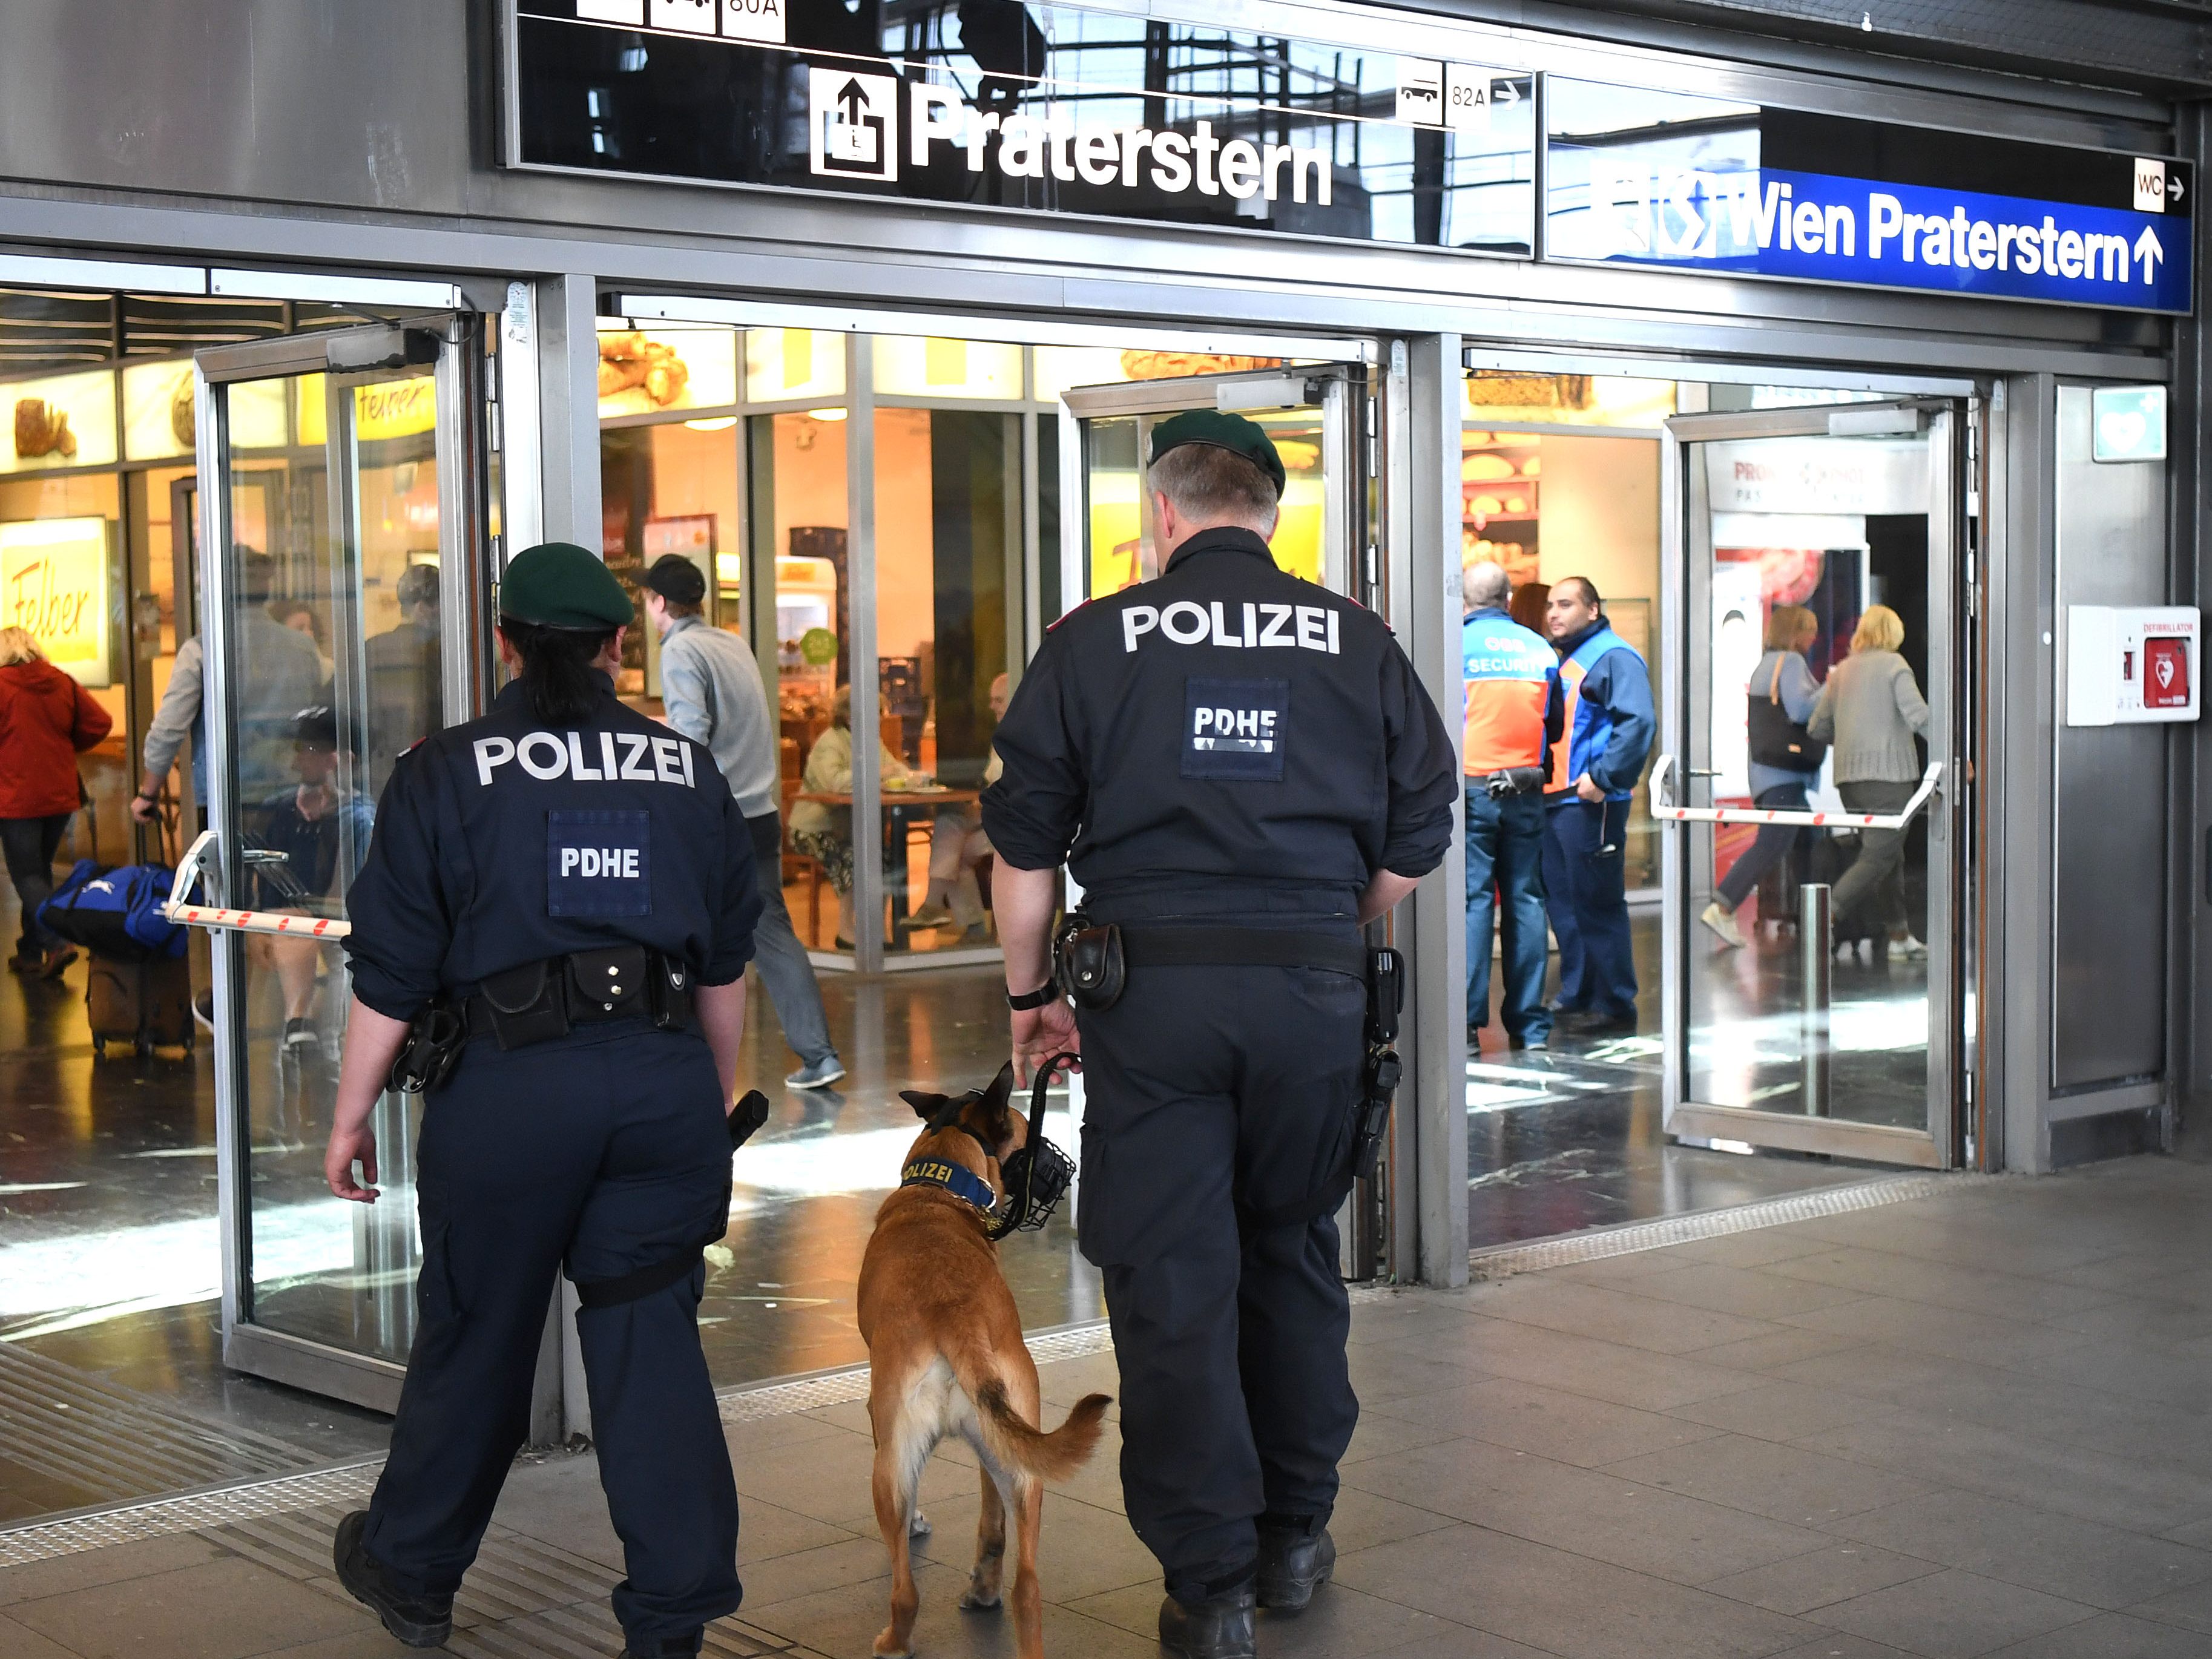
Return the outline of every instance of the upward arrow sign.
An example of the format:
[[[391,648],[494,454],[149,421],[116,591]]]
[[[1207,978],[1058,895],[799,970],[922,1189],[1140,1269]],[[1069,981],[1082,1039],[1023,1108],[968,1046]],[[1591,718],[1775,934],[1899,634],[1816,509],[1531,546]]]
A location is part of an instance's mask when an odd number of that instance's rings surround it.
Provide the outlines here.
[[[855,79],[848,79],[835,100],[843,107],[847,120],[857,125],[869,111],[870,100],[866,88]]]
[[[2141,263],[2142,270],[2142,281],[2148,286],[2154,281],[2156,268],[2164,258],[2162,246],[2152,227],[2146,226],[2134,246],[2134,258]]]

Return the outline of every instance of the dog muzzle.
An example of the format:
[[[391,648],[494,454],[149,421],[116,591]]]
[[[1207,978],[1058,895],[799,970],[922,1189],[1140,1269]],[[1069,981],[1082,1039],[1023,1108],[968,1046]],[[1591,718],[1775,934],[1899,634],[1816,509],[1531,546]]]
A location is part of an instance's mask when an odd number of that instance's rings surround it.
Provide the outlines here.
[[[1075,1175],[1075,1164],[1061,1149],[1042,1135],[1032,1116],[1027,1144],[1010,1154],[1000,1171],[1008,1196],[1007,1205],[994,1218],[991,1236],[1000,1239],[1016,1231],[1042,1230],[1063,1199]]]

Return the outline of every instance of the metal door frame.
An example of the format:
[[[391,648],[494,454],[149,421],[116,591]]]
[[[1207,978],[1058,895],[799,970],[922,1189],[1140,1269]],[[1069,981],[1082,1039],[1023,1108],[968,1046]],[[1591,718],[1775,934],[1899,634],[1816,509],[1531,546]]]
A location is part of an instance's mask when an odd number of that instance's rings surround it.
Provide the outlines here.
[[[241,887],[239,850],[223,833],[237,812],[230,774],[234,741],[228,626],[234,594],[227,551],[230,544],[228,404],[217,389],[236,382],[327,373],[356,373],[373,365],[373,347],[405,334],[434,336],[441,570],[467,578],[441,583],[445,712],[448,721],[478,713],[483,681],[482,584],[475,575],[487,519],[483,345],[479,318],[457,313],[206,349],[195,356],[200,617],[211,835],[197,850],[206,896],[220,906]],[[255,1324],[247,1316],[251,1254],[250,1125],[246,1121],[243,924],[203,921],[212,933],[222,1327],[224,1364],[233,1369],[389,1413],[396,1407],[404,1365]],[[327,427],[326,447],[350,441],[349,405],[344,420]],[[334,492],[349,489],[333,476],[326,486]]]
[[[1923,1128],[1910,1129],[1703,1103],[1688,1098],[1691,930],[1687,885],[1692,867],[1685,836],[1708,832],[1671,822],[1662,845],[1662,936],[1663,1128],[1675,1139],[1738,1140],[1768,1148],[1929,1168],[1950,1168],[1958,1161],[1964,1091],[1960,1065],[1968,1048],[1962,988],[1969,890],[1964,849],[1960,762],[1969,752],[1962,625],[1966,610],[1966,436],[1975,412],[1963,398],[1902,398],[1879,402],[1679,416],[1667,421],[1662,451],[1662,639],[1670,669],[1661,691],[1661,747],[1682,759],[1675,788],[1684,799],[1710,738],[1693,727],[1689,665],[1710,661],[1710,556],[1692,557],[1691,520],[1705,493],[1690,451],[1705,441],[1837,434],[1831,416],[1911,410],[1924,415],[1929,468],[1928,605],[1929,759],[1942,770],[1929,801],[1927,1113]]]
[[[1060,556],[1063,605],[1071,610],[1088,599],[1090,514],[1083,423],[1096,419],[1137,417],[1140,546],[1138,581],[1155,579],[1150,492],[1143,484],[1152,418],[1195,410],[1225,409],[1238,411],[1318,407],[1322,416],[1323,508],[1322,586],[1384,615],[1385,502],[1377,498],[1377,435],[1384,379],[1363,361],[1335,362],[1071,388],[1060,398]],[[1340,1272],[1348,1280],[1365,1280],[1389,1272],[1393,1194],[1412,1203],[1417,1183],[1413,1137],[1392,1135],[1386,1171],[1380,1178],[1358,1181],[1340,1212]],[[1390,943],[1398,925],[1395,913],[1370,929],[1376,943]],[[1401,1097],[1406,1115],[1411,1116],[1410,1088]]]

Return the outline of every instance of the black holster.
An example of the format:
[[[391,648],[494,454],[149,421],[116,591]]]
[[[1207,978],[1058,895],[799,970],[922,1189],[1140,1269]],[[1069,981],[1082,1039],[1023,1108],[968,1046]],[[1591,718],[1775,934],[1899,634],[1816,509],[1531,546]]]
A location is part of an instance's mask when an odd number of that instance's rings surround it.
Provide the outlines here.
[[[412,1021],[386,1079],[386,1088],[394,1091],[426,1094],[441,1086],[453,1071],[468,1037],[467,1023],[460,1009],[441,997],[427,1005]]]
[[[1368,980],[1367,1047],[1352,1152],[1352,1171],[1358,1179],[1372,1178],[1378,1167],[1395,1091],[1402,1075],[1402,1062],[1394,1048],[1402,1008],[1404,985],[1402,957],[1395,949],[1382,948],[1370,952]]]

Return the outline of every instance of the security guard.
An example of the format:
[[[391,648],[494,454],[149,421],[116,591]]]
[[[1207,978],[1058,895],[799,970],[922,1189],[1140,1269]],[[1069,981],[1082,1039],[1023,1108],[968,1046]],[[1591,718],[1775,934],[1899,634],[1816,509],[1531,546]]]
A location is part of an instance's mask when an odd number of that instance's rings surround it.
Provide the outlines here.
[[[453,1596],[474,1557],[527,1425],[531,1391],[554,1273],[565,1268],[582,1303],[577,1319],[604,1486],[629,1571],[611,1598],[633,1656],[696,1655],[705,1624],[739,1606],[735,1488],[696,1328],[703,1245],[725,1231],[732,1170],[727,1127],[744,1012],[743,975],[760,905],[750,837],[708,750],[618,703],[611,681],[632,602],[600,560],[578,546],[552,543],[519,554],[501,583],[500,655],[514,674],[486,716],[427,738],[399,758],[383,796],[368,859],[349,896],[353,1010],[324,1172],[338,1197],[374,1203],[379,1163],[368,1118],[390,1075],[428,1085],[416,1176],[422,1241],[417,1326],[386,1463],[368,1509],[343,1519],[334,1550],[339,1579],[404,1643],[436,1647],[451,1632]]]
[[[1457,779],[1447,730],[1386,626],[1360,606],[1279,570],[1268,550],[1285,472],[1266,432],[1244,418],[1207,411],[1179,415],[1155,428],[1149,473],[1163,575],[1079,608],[1054,627],[1021,682],[994,741],[1005,772],[982,799],[983,823],[1001,864],[994,882],[1019,1071],[1078,1049],[1087,1073],[1079,1239],[1103,1278],[1121,1376],[1126,1511],[1165,1571],[1162,1644],[1194,1659],[1253,1654],[1255,1606],[1301,1609],[1332,1570],[1335,1548],[1326,1530],[1357,1409],[1345,1355],[1350,1321],[1333,1214],[1347,1191],[1362,1091],[1367,958],[1358,929],[1404,896],[1448,849]],[[1047,941],[1063,860],[1083,886],[1085,918],[1124,981],[1117,1002],[1074,1012],[1053,992]]]
[[[1504,568],[1486,560],[1465,572],[1462,654],[1465,706],[1462,763],[1465,780],[1467,1033],[1470,1051],[1477,1050],[1489,1011],[1494,894],[1502,899],[1503,980],[1500,1012],[1511,1048],[1547,1049],[1553,1015],[1543,999],[1548,961],[1543,866],[1545,816],[1540,799],[1550,763],[1551,749],[1563,736],[1565,712],[1557,655],[1541,635],[1515,623],[1507,611],[1511,583]]]

